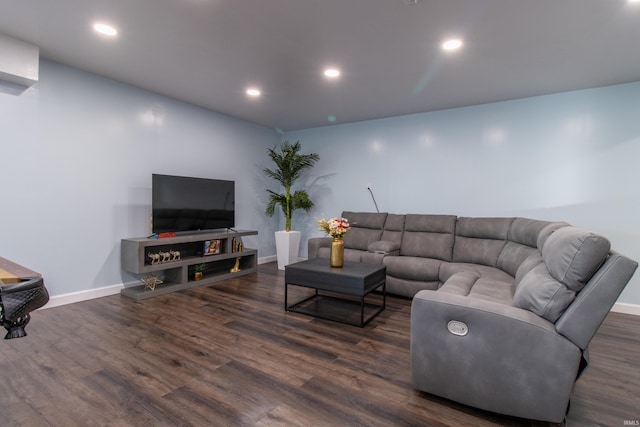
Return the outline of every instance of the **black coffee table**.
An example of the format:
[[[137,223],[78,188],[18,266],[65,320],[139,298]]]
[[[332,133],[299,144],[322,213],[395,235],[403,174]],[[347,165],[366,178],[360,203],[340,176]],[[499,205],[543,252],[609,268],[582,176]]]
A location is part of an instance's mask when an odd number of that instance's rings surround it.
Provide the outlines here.
[[[321,258],[315,258],[285,266],[285,297],[284,306],[285,310],[304,314],[357,326],[363,327],[386,308],[386,267],[382,266],[351,262],[345,261],[343,268],[331,268],[329,259]],[[311,288],[316,292],[289,306],[288,299],[288,286]],[[373,302],[373,295],[365,299],[373,290],[380,290],[383,295]]]

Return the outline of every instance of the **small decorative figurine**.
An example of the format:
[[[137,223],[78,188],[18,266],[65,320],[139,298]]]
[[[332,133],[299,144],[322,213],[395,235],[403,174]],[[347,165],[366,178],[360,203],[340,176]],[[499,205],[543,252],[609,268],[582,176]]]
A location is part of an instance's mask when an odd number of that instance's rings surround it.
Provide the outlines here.
[[[236,257],[235,264],[230,270],[231,273],[233,273],[241,271],[239,267],[240,259],[240,257]]]
[[[170,253],[168,252],[159,252],[160,256],[162,257],[161,262],[166,262],[170,260]]]
[[[170,250],[169,252],[172,257],[171,260],[172,261],[180,260],[181,259],[181,255],[180,251]]]
[[[144,284],[144,288],[147,289],[151,290],[155,290],[156,286],[162,284],[163,282],[160,278],[153,274],[151,274],[147,276],[141,279],[141,280]]]
[[[148,257],[151,258],[151,263],[152,265],[160,263],[160,255],[158,254],[150,253],[149,252]]]

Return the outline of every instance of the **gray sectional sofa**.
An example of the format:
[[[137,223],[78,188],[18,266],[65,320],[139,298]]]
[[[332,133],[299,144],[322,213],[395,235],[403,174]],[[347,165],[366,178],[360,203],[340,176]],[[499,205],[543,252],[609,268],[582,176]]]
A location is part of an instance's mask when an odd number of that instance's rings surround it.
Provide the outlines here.
[[[475,407],[512,416],[559,423],[564,419],[575,382],[588,364],[588,344],[639,265],[611,249],[609,241],[603,236],[562,223],[520,218],[468,218],[449,215],[431,215],[343,212],[353,228],[345,237],[345,260],[386,265],[388,292],[412,298],[411,321],[411,366],[413,382],[417,389]],[[309,258],[329,256],[331,238],[313,238],[308,241]]]

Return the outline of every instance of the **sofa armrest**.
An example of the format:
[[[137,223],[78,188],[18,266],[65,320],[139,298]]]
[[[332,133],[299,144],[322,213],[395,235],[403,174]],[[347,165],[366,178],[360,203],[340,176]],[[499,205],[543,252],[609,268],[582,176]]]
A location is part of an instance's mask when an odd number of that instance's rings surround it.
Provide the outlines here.
[[[386,255],[399,255],[400,244],[395,242],[387,241],[375,241],[368,245],[368,252]]]
[[[331,248],[332,237],[316,237],[308,239],[308,259],[318,258],[318,253],[320,248],[324,247]]]
[[[513,416],[560,423],[564,417],[581,362],[582,351],[570,341],[556,332],[554,325],[529,311],[507,305],[440,291],[423,290],[417,293],[412,303],[411,316],[411,370],[414,384],[418,389],[478,408]]]

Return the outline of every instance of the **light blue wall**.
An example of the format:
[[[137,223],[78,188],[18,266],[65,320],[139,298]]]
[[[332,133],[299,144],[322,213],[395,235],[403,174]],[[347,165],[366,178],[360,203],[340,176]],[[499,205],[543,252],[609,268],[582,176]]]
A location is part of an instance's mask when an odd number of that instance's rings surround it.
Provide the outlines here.
[[[522,216],[540,219],[561,220],[606,235],[612,242],[613,248],[636,260],[640,260],[640,110],[640,82],[484,105],[291,132],[284,135],[291,141],[301,140],[305,151],[320,153],[321,160],[306,181],[316,206],[311,214],[298,217],[293,226],[304,231],[303,242],[311,235],[321,235],[313,225],[313,219],[339,215],[342,210],[371,211],[376,209],[366,188],[370,183],[381,211],[397,213],[449,213],[464,216]],[[640,273],[637,273],[618,301],[640,305]]]
[[[162,173],[236,180],[236,221],[239,228],[259,229],[260,235],[247,241],[247,246],[259,248],[261,258],[275,254],[273,231],[281,227],[281,215],[268,219],[263,214],[268,184],[260,170],[269,164],[265,149],[279,143],[280,135],[270,129],[199,108],[42,59],[39,83],[21,93],[0,87],[0,197],[0,255],[42,272],[53,296],[131,281],[131,277],[120,272],[119,239],[149,234],[151,173]],[[337,215],[343,210],[375,210],[366,186],[371,184],[381,211],[394,212],[450,213],[471,216],[512,215],[562,220],[609,236],[615,249],[640,261],[640,169],[635,164],[640,155],[640,83],[635,83],[485,105],[292,132],[284,136],[291,141],[302,140],[304,152],[318,152],[322,160],[299,184],[308,188],[317,207],[309,214],[298,211],[294,216],[294,228],[304,232],[301,256],[306,256],[306,238],[319,234],[314,220]],[[640,305],[640,280],[637,274],[619,301]]]
[[[280,142],[281,136],[273,130],[163,97],[52,62],[41,60],[40,82],[21,93],[0,87],[1,204],[0,213],[0,255],[42,273],[52,296],[127,282],[133,278],[120,272],[120,238],[148,236],[151,195],[151,174],[158,173],[236,180],[236,228],[257,229],[260,236],[246,239],[245,246],[258,248],[260,258],[275,254],[273,231],[278,228],[278,218],[266,218],[262,210],[266,202],[265,183],[261,171],[268,163],[266,149]]]

